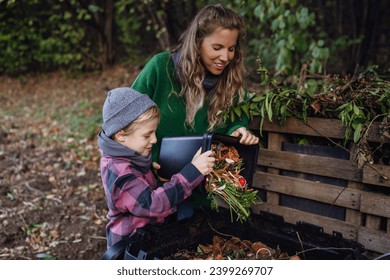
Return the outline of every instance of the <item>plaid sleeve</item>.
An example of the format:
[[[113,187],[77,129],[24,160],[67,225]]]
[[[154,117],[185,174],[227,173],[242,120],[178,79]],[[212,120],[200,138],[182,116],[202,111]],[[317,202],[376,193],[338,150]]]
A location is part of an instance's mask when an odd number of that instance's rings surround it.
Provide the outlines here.
[[[179,173],[173,176],[169,182],[166,182],[163,186],[158,187],[153,174],[150,170],[144,174],[135,169],[130,166],[122,166],[125,168],[119,174],[114,182],[115,186],[112,195],[114,206],[121,212],[130,212],[132,215],[140,217],[147,217],[162,218],[167,216],[174,211],[176,204],[180,202],[191,195],[192,191],[203,179],[203,177],[192,164],[189,164]],[[121,166],[116,167],[120,169]]]

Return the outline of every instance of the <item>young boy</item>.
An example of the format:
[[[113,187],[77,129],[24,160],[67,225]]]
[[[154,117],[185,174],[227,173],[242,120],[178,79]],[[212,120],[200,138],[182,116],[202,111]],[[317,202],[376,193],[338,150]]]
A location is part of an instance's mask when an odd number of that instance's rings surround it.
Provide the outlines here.
[[[106,230],[108,248],[119,241],[135,233],[136,230],[148,224],[163,223],[164,219],[176,210],[176,205],[191,195],[193,190],[203,181],[205,175],[212,171],[215,160],[210,150],[202,154],[198,151],[192,160],[179,173],[174,175],[170,180],[159,187],[152,171],[152,158],[151,153],[153,144],[157,141],[155,133],[160,119],[159,111],[156,104],[146,95],[129,88],[117,88],[108,92],[103,108],[103,123],[98,139],[98,144],[101,155],[100,167],[102,182],[105,190],[106,200],[109,211],[107,216],[109,220]]]

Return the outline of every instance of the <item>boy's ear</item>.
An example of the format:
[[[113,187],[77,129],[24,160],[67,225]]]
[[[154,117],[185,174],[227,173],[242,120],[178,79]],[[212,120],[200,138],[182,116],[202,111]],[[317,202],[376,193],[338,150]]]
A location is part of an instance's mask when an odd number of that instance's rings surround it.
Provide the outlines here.
[[[118,142],[122,142],[124,141],[124,137],[125,135],[123,130],[121,130],[116,133],[115,134],[115,140],[120,141]]]

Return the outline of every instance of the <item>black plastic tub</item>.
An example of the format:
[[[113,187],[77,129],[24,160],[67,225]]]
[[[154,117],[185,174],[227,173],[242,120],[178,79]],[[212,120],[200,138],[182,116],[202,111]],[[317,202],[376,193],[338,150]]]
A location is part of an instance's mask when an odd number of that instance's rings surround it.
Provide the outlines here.
[[[252,215],[247,223],[231,222],[229,210],[221,209],[218,213],[212,210],[205,210],[197,209],[194,215],[189,219],[179,222],[169,222],[160,226],[150,227],[142,232],[134,242],[127,247],[124,258],[132,260],[159,259],[168,259],[174,253],[184,249],[196,251],[198,244],[211,244],[213,236],[221,233],[252,241],[253,242],[260,241],[272,248],[278,247],[282,252],[286,252],[290,256],[298,254],[301,259],[312,260],[328,260],[365,259],[365,247],[351,240],[344,239],[340,233],[327,234],[319,227],[304,223],[299,223],[295,225],[285,223],[281,217],[264,213],[257,215]]]
[[[256,168],[259,149],[259,145],[244,145],[239,143],[239,138],[221,134],[213,133],[206,133],[202,136],[163,137],[159,155],[159,163],[162,167],[158,171],[158,175],[163,178],[169,178],[180,171],[187,163],[191,161],[195,153],[201,148],[203,152],[209,150],[213,143],[222,143],[228,146],[232,146],[236,148],[240,156],[243,160],[244,169],[241,171],[241,175],[246,179],[249,187],[252,187],[254,173]]]

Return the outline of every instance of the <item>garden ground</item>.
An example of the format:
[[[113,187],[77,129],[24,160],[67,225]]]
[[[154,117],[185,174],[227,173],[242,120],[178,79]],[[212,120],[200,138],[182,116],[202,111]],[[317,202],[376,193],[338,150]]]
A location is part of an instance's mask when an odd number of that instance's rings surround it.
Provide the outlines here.
[[[101,120],[101,108],[108,90],[115,87],[129,86],[139,69],[116,66],[99,73],[92,73],[75,77],[59,72],[42,75],[32,75],[16,78],[0,76],[0,210],[0,259],[92,259],[99,259],[104,252],[106,245],[105,235],[106,207],[99,175],[99,154],[96,143],[96,136]]]

